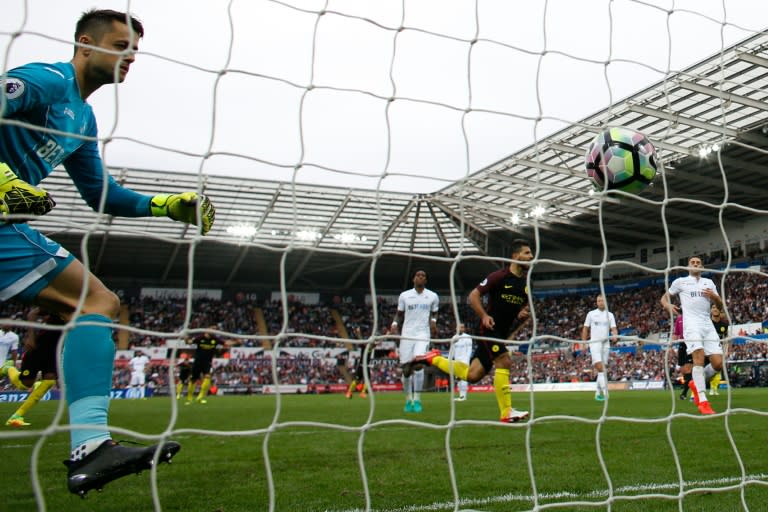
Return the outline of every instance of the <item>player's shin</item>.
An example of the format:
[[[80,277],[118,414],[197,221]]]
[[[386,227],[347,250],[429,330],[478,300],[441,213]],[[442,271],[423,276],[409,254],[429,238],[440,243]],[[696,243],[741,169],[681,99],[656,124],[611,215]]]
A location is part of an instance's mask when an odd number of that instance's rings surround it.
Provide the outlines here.
[[[452,370],[456,379],[467,380],[467,377],[469,369],[469,365],[460,361],[450,360],[447,358],[440,356],[436,356],[432,361],[432,366],[435,366],[444,372],[449,374]]]
[[[210,377],[205,377],[201,385],[201,387],[198,395],[197,400],[202,400],[206,397],[208,390],[209,389],[211,385],[211,381]]]
[[[510,377],[510,370],[505,368],[496,368],[493,381],[494,389],[501,416],[504,417],[504,415],[508,413],[512,406],[512,399],[509,379]]]
[[[709,382],[712,378],[717,373],[715,369],[713,368],[711,364],[707,364],[704,368],[704,378],[706,382]]]
[[[423,386],[425,375],[424,369],[420,369],[422,370],[415,371],[412,376],[413,382],[413,400],[419,401],[421,397],[420,396]]]
[[[691,389],[694,395],[694,400],[697,404],[704,401],[707,401],[706,393],[704,392],[706,384],[704,374],[704,368],[701,366],[694,366],[692,370],[692,379],[693,385]]]
[[[597,376],[597,388],[598,394],[603,395],[607,395],[607,378],[605,372],[599,372]]]
[[[84,322],[99,322],[103,324],[112,324],[111,320],[102,315],[91,314],[78,317],[74,328],[68,334],[64,343],[63,357],[63,377],[66,387],[66,399],[69,406],[70,424],[75,425],[88,425],[88,429],[74,429],[70,432],[72,451],[82,457],[94,450],[102,442],[111,438],[107,427],[109,400],[112,384],[112,376],[115,348],[111,328],[106,325],[83,325]]]
[[[15,414],[19,416],[25,416],[28,411],[42,399],[42,398],[55,383],[55,380],[42,380],[38,386],[34,388],[22,405],[17,410]]]
[[[412,381],[412,376],[407,376],[403,375],[402,378],[403,390],[406,396],[406,400],[409,401],[413,400]]]
[[[20,379],[21,372],[15,367],[9,367],[7,371],[7,376],[9,380],[17,389],[22,390],[27,390],[29,389]]]

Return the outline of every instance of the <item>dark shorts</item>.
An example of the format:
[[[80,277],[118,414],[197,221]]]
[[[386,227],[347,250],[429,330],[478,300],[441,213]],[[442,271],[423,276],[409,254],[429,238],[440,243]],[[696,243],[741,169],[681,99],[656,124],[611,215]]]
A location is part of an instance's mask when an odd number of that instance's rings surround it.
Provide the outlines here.
[[[179,382],[185,383],[189,380],[192,370],[190,366],[186,365],[180,369],[179,376],[178,378]]]
[[[684,366],[687,364],[692,364],[692,355],[687,354],[687,346],[683,343],[678,344],[678,366]]]
[[[678,346],[678,366],[682,367],[688,364],[693,364],[692,355],[687,353],[687,347],[685,343],[680,343]],[[709,363],[709,357],[705,356],[704,367]]]
[[[202,376],[208,374],[211,372],[212,361],[205,361],[196,359],[193,364],[191,375],[192,380],[198,380]]]
[[[58,368],[56,357],[57,347],[61,332],[52,330],[39,333],[35,342],[35,349],[29,350],[25,352],[22,358],[20,379],[24,380],[29,379],[35,379],[38,372],[42,372],[43,375],[48,374],[58,375]]]
[[[503,343],[493,341],[481,340],[477,340],[475,350],[470,360],[477,358],[481,363],[485,371],[485,375],[489,373],[493,366],[493,361],[502,354],[508,351],[507,346]],[[489,337],[494,336],[493,332]]]

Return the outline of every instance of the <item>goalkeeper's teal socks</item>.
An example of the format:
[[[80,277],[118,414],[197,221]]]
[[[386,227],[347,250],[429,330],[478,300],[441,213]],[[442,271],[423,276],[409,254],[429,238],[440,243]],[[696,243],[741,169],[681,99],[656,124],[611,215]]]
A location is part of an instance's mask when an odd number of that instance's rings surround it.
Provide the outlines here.
[[[70,433],[72,451],[86,446],[86,453],[111,437],[107,426],[108,418],[109,396],[111,391],[113,365],[115,350],[111,327],[104,325],[82,325],[83,322],[99,322],[111,325],[112,320],[102,315],[94,314],[80,316],[75,322],[75,327],[68,333],[64,343],[63,356],[63,376],[66,387],[66,399],[69,406],[70,425],[87,425],[101,428],[73,429]]]

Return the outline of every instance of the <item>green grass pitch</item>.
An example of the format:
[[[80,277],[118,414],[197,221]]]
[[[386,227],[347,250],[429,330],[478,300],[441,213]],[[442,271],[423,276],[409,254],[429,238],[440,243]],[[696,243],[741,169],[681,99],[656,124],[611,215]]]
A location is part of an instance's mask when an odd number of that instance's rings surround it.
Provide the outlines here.
[[[730,400],[730,415],[701,418],[692,405],[668,391],[614,392],[606,406],[593,400],[592,393],[514,393],[514,406],[534,411],[532,422],[513,425],[498,424],[495,397],[489,393],[470,394],[468,401],[454,404],[446,393],[425,393],[423,414],[403,414],[403,396],[396,393],[376,394],[373,400],[330,395],[234,396],[211,397],[206,405],[179,403],[175,412],[168,396],[142,401],[114,400],[110,408],[113,426],[154,436],[170,428],[183,447],[171,465],[161,465],[157,472],[157,502],[153,500],[151,472],[118,480],[83,500],[67,492],[63,461],[68,455],[68,434],[49,429],[59,402],[42,402],[26,416],[33,425],[26,430],[2,427],[0,438],[2,497],[0,511],[120,511],[247,512],[263,510],[296,511],[405,511],[473,510],[494,511],[532,510],[537,505],[551,510],[672,511],[713,511],[768,510],[768,389],[738,389],[711,399],[716,411],[724,411]],[[1,403],[0,415],[10,416],[16,404]],[[116,433],[115,438],[145,441],[127,433]],[[42,502],[34,497],[38,481]]]

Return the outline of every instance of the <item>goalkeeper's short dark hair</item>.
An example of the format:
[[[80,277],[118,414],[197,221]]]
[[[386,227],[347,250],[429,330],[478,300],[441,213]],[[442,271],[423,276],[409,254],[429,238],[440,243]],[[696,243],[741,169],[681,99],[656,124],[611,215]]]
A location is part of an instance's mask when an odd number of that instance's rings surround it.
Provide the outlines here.
[[[136,18],[128,13],[107,9],[98,10],[92,9],[83,13],[77,23],[74,36],[75,42],[82,34],[88,34],[98,42],[103,36],[103,35],[111,30],[113,22],[117,22],[127,24],[129,20],[133,31],[140,37],[144,37],[144,28],[141,22]],[[77,47],[75,47],[75,52],[77,51]]]

